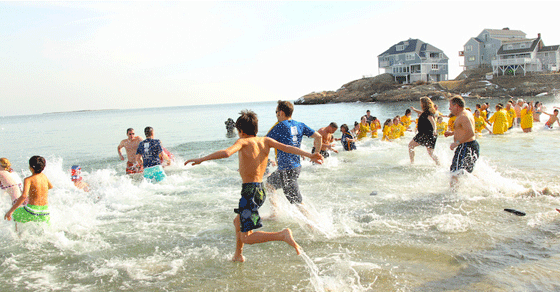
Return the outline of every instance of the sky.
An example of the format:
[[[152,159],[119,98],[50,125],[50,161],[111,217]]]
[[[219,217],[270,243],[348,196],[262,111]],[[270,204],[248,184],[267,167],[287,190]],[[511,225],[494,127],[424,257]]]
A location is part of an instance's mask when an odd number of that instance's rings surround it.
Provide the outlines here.
[[[485,28],[500,29],[507,27],[525,32],[528,38],[535,38],[540,32],[545,45],[560,45],[560,33],[557,29],[557,13],[560,3],[555,1],[355,1],[332,1],[172,2],[0,2],[0,116],[25,115],[67,111],[142,108],[284,100],[295,100],[307,93],[336,90],[349,81],[379,74],[377,56],[398,42],[412,38],[424,41],[442,50],[449,58],[449,78],[453,79],[461,72],[463,60],[458,54],[469,39],[476,36]]]

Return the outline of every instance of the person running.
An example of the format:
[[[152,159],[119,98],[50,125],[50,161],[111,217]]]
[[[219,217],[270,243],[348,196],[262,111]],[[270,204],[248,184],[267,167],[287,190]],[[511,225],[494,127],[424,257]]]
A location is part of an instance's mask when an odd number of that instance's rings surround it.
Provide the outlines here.
[[[378,138],[378,130],[381,129],[381,125],[379,119],[376,118],[378,117],[373,117],[373,119],[371,123],[370,124],[371,138]]]
[[[557,122],[560,127],[560,122],[558,117],[559,111],[558,109],[554,109],[554,110],[553,114],[549,114],[545,112],[541,112],[544,114],[548,115],[549,117],[548,121],[545,124],[544,128],[547,129],[552,129],[553,127],[554,122]]]
[[[412,107],[413,110],[420,114],[418,121],[418,132],[408,145],[411,164],[414,164],[414,160],[415,156],[414,148],[420,145],[425,146],[430,157],[435,161],[436,165],[440,165],[438,159],[433,153],[437,139],[437,128],[435,118],[435,110],[434,105],[430,98],[426,97],[421,97],[420,100],[422,111],[417,110]]]
[[[284,153],[289,153],[308,157],[313,161],[320,164],[323,157],[318,153],[312,154],[295,147],[283,144],[269,137],[257,137],[258,129],[258,117],[253,111],[242,111],[236,122],[239,138],[233,145],[226,149],[220,150],[201,158],[187,160],[184,164],[192,163],[197,165],[205,161],[226,158],[238,152],[239,162],[239,172],[243,183],[238,208],[233,211],[238,214],[234,220],[236,235],[236,248],[232,261],[244,262],[243,250],[244,244],[264,243],[270,241],[283,241],[295,248],[297,255],[301,254],[301,248],[295,241],[289,228],[276,232],[252,231],[263,226],[258,210],[266,200],[266,195],[262,180],[267,164],[270,148],[275,148]]]
[[[346,124],[342,124],[340,128],[342,135],[340,139],[342,146],[345,151],[349,151],[356,150],[355,140],[356,142],[356,140],[349,132],[348,126]]]
[[[360,140],[366,137],[371,130],[370,128],[370,124],[367,122],[367,118],[366,116],[362,116],[361,121],[359,125],[359,132],[357,136],[357,139]]]
[[[0,158],[0,189],[4,191],[9,194],[11,199],[12,205],[16,203],[17,200],[21,195],[23,191],[23,185],[19,176],[15,173],[11,167],[11,162],[6,158]],[[26,204],[25,202],[22,204]]]
[[[449,108],[452,114],[457,117],[455,122],[454,131],[445,133],[445,137],[454,136],[454,142],[450,145],[450,149],[455,151],[450,170],[452,174],[450,185],[452,189],[455,189],[458,182],[458,176],[465,171],[471,173],[479,156],[479,145],[476,140],[475,131],[475,125],[473,116],[471,112],[464,109],[465,105],[463,98],[457,95],[450,100],[450,106]]]
[[[331,148],[335,145],[331,143],[335,140],[332,134],[338,129],[338,125],[334,122],[332,122],[326,127],[320,128],[320,129],[316,131],[320,134],[322,138],[322,142],[321,149],[319,153],[325,158],[326,158],[330,156],[327,150],[330,150],[338,154],[338,150]],[[316,148],[312,148],[312,153],[314,153]]]
[[[24,186],[22,194],[13,205],[9,211],[5,215],[4,219],[9,221],[13,218],[16,223],[16,231],[17,229],[17,222],[23,223],[32,222],[50,222],[50,214],[48,208],[48,190],[54,188],[46,175],[42,173],[46,165],[46,159],[40,156],[34,156],[29,159],[29,168],[32,173],[32,175],[24,179]],[[27,205],[22,206],[27,199],[28,201]]]
[[[149,180],[159,182],[165,179],[166,175],[161,164],[162,160],[169,162],[171,161],[165,152],[164,152],[159,139],[154,139],[154,129],[151,127],[146,127],[144,130],[146,137],[138,146],[136,153],[138,163],[143,165],[144,171],[144,178]]]
[[[127,161],[126,174],[142,173],[143,170],[142,165],[137,163],[136,158],[136,153],[139,144],[142,140],[142,138],[138,136],[135,136],[135,132],[133,128],[127,128],[127,136],[128,138],[121,141],[117,148],[118,154],[121,160],[125,160],[125,159],[121,152],[121,148],[125,148],[127,156]]]
[[[292,103],[288,101],[279,101],[276,110],[277,122],[267,134],[266,136],[275,140],[281,143],[299,148],[301,144],[303,136],[307,136],[314,139],[314,149],[320,149],[322,142],[322,136],[318,133],[303,123],[293,120],[292,117],[294,107]],[[282,188],[285,196],[291,204],[302,205],[302,196],[299,189],[298,180],[301,169],[300,156],[282,151],[278,149],[276,156],[278,167],[266,180],[270,190],[274,191],[279,188]],[[273,197],[271,195],[271,203],[275,205]]]
[[[488,120],[489,123],[493,125],[492,132],[494,134],[504,134],[508,129],[507,113],[503,110],[503,105],[500,103],[495,106],[496,111]]]

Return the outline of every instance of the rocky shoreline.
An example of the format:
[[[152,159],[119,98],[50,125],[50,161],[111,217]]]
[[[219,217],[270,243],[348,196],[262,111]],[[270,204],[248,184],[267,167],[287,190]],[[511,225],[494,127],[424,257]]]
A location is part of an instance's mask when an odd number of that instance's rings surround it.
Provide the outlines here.
[[[379,102],[414,101],[423,96],[444,99],[456,94],[472,99],[521,97],[536,96],[548,96],[560,93],[560,73],[529,73],[525,76],[495,76],[490,80],[486,80],[486,73],[491,72],[489,68],[463,71],[455,80],[436,82],[419,82],[412,84],[400,84],[394,81],[393,75],[387,73],[372,77],[355,80],[344,85],[335,91],[314,92],[301,97],[294,104],[318,104],[352,102]]]

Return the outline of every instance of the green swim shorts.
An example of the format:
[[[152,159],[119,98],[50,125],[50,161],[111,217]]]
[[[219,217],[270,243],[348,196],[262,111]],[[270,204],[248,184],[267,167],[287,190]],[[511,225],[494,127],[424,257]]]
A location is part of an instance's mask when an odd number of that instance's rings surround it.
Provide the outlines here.
[[[34,222],[50,222],[50,213],[48,209],[48,205],[40,206],[32,205],[28,205],[20,207],[15,210],[12,215],[14,221],[17,222],[24,223],[33,221]]]

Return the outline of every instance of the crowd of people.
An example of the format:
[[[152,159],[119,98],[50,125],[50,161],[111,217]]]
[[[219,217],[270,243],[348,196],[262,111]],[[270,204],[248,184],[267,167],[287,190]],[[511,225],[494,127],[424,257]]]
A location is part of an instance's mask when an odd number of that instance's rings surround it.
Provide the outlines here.
[[[356,150],[356,141],[362,140],[367,137],[374,138],[379,138],[378,130],[382,131],[382,141],[392,141],[404,136],[405,131],[424,132],[420,141],[413,140],[409,146],[411,148],[424,144],[430,149],[434,150],[431,144],[435,144],[435,138],[428,137],[425,132],[435,131],[434,137],[445,136],[445,132],[454,132],[456,117],[453,113],[445,115],[439,111],[437,105],[433,104],[429,98],[424,97],[420,99],[422,110],[418,110],[413,107],[405,110],[404,115],[386,119],[382,126],[377,117],[371,115],[371,110],[367,110],[365,115],[361,117],[360,122],[354,122],[354,127],[350,130],[346,123],[341,126],[341,138],[336,140],[342,141],[343,149],[347,151]],[[495,111],[491,111],[488,103],[477,104],[474,113],[470,107],[464,108],[473,114],[475,125],[475,133],[478,137],[485,131],[490,134],[498,135],[503,134],[515,127],[520,127],[524,133],[532,132],[534,122],[540,122],[543,114],[549,116],[544,125],[544,129],[552,129],[555,123],[560,127],[559,107],[554,107],[553,113],[548,113],[541,102],[524,101],[523,99],[515,100],[511,99],[505,104],[499,103],[494,106]],[[433,159],[438,163],[437,158],[432,155],[432,151],[428,150]],[[412,117],[414,111],[418,116],[414,121]],[[411,154],[411,162],[414,162],[413,154]],[[424,124],[427,118],[429,124]],[[428,109],[429,114],[424,112]]]
[[[544,126],[550,130],[555,122],[560,126],[557,107],[553,113],[547,113],[540,102],[508,101],[505,106],[500,103],[495,106],[495,113],[490,112],[488,104],[477,104],[474,112],[466,106],[463,97],[455,96],[449,100],[450,115],[443,115],[429,97],[420,97],[420,110],[413,107],[405,110],[404,115],[386,119],[383,124],[367,110],[351,130],[346,123],[340,126],[341,138],[336,138],[332,135],[339,129],[335,121],[315,131],[303,123],[291,119],[294,107],[290,101],[279,101],[276,110],[277,122],[264,137],[258,137],[258,117],[253,111],[242,111],[237,121],[229,120],[225,123],[230,134],[235,126],[239,139],[231,146],[200,158],[188,159],[183,165],[197,165],[205,161],[226,158],[238,152],[239,160],[239,172],[242,180],[241,197],[235,211],[236,248],[233,261],[244,261],[243,250],[244,245],[272,241],[284,241],[296,250],[297,254],[301,254],[301,249],[294,239],[289,228],[276,232],[253,231],[263,226],[258,210],[265,201],[267,192],[272,193],[270,197],[273,213],[275,209],[275,190],[281,188],[287,200],[305,213],[302,194],[299,189],[298,180],[301,170],[300,156],[308,157],[315,163],[321,164],[331,151],[337,152],[334,141],[340,141],[345,151],[356,150],[356,142],[367,137],[390,141],[402,138],[407,130],[416,133],[408,145],[410,160],[414,164],[416,146],[423,146],[436,164],[440,163],[434,151],[438,136],[453,137],[450,149],[455,151],[450,170],[452,174],[451,187],[454,188],[461,173],[472,172],[479,155],[479,146],[475,138],[485,130],[492,134],[502,134],[516,125],[522,128],[524,132],[530,132],[534,121],[539,122],[542,114],[550,116]],[[11,209],[5,214],[5,219],[23,223],[31,221],[49,222],[48,191],[53,186],[42,172],[46,164],[44,157],[34,156],[29,161],[29,167],[32,174],[21,183],[11,168],[7,158],[0,158],[0,188],[10,195],[13,203]],[[165,180],[166,176],[162,166],[170,163],[172,156],[161,144],[160,140],[154,138],[154,129],[147,126],[144,130],[146,140],[136,136],[133,128],[126,129],[127,139],[122,140],[117,148],[120,159],[125,160],[121,148],[126,150],[126,174],[142,173],[146,179],[155,182]],[[76,187],[88,191],[89,187],[81,178],[81,168],[77,165],[72,167],[72,180]],[[275,148],[277,169],[266,177],[270,148]],[[300,149],[303,135],[315,139],[311,153]],[[418,115],[413,121],[413,112]]]

